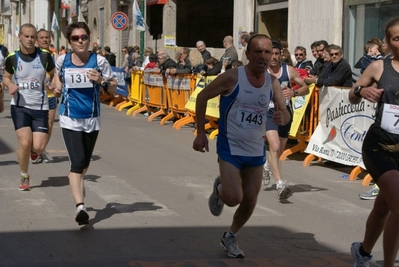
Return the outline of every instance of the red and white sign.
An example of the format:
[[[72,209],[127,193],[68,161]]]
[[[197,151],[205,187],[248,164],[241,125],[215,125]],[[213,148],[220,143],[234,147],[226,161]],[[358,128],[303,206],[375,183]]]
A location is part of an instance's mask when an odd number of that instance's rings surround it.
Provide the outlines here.
[[[167,4],[169,0],[146,0],[146,4],[148,7],[148,5],[163,4]]]
[[[123,12],[115,12],[111,17],[111,24],[114,29],[119,30],[124,30],[129,24],[129,20],[127,15]]]

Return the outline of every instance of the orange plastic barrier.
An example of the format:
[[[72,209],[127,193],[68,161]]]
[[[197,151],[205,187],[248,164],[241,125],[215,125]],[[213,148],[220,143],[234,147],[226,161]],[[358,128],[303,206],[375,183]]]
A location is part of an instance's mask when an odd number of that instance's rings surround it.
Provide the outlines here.
[[[149,123],[156,117],[163,115],[167,115],[168,112],[165,83],[163,75],[158,73],[143,73],[143,83],[141,95],[142,97],[142,102],[143,106],[133,112],[132,116],[136,116],[138,113],[145,112],[152,112],[148,119]]]
[[[187,75],[178,75],[167,77],[166,92],[169,110],[167,115],[161,120],[160,124],[164,126],[165,122],[173,118],[180,119],[188,116],[185,106],[196,84],[196,76],[192,74]]]

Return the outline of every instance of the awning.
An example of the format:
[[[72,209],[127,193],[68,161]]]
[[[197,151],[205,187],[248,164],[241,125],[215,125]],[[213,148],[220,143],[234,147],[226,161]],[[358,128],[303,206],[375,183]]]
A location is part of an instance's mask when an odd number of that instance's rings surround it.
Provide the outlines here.
[[[163,4],[167,4],[169,0],[146,0],[146,4],[148,7],[148,5]]]

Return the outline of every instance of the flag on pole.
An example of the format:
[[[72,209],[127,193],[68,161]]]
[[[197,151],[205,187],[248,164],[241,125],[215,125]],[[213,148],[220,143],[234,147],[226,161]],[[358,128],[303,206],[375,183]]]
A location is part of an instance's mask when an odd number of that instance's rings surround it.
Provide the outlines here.
[[[55,11],[54,10],[53,15],[51,27],[51,31],[53,32],[54,35],[55,33],[59,28],[58,21],[56,17]]]
[[[135,29],[142,31],[146,31],[147,26],[144,20],[144,18],[141,12],[137,2],[138,1],[134,0],[133,7],[133,21]]]

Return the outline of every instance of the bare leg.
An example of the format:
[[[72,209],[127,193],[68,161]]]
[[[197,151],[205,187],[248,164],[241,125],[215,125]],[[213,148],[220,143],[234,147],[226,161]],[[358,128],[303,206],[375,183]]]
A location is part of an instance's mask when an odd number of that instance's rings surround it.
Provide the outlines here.
[[[32,136],[33,136],[32,150],[38,154],[40,154],[43,152],[48,141],[48,135],[47,133],[37,132],[33,132]]]
[[[22,173],[26,173],[28,172],[29,160],[29,154],[31,149],[32,143],[32,132],[30,128],[31,127],[24,127],[17,130],[16,129],[16,133],[18,140],[18,144],[17,157],[19,166]]]
[[[51,137],[53,128],[54,122],[56,111],[55,109],[50,109],[49,111],[48,128],[48,137],[47,141],[45,145],[45,147],[47,147],[47,143],[48,144]]]
[[[268,161],[269,166],[275,180],[277,182],[281,180],[281,172],[279,156],[280,154],[280,141],[277,130],[268,130],[270,131],[266,131],[266,135],[268,142],[269,146]]]
[[[396,257],[399,247],[399,208],[397,204],[399,201],[399,171],[394,170],[384,173],[378,180],[378,185],[380,188],[380,192],[378,196],[382,193],[385,199],[389,206],[391,212],[389,215],[384,228],[383,240],[384,260],[384,267],[393,267],[395,262]]]
[[[262,178],[263,166],[246,168],[241,170],[242,182],[243,198],[239,206],[234,215],[232,224],[230,228],[232,232],[237,233],[245,224],[251,216],[256,205],[259,191],[260,191]]]
[[[242,184],[241,179],[240,172],[234,165],[219,158],[220,179],[222,184],[219,188],[219,196],[222,200],[224,204],[228,206],[233,207],[241,203],[243,196]]]
[[[378,194],[374,204],[373,210],[371,212],[367,220],[366,225],[366,229],[364,238],[363,243],[363,247],[366,252],[371,253],[372,249],[380,236],[385,226],[386,221],[390,212],[389,207],[382,194]]]
[[[239,204],[239,206],[234,215],[233,221],[230,230],[236,234],[245,224],[251,216],[256,205],[258,193],[260,192],[262,178],[263,166],[243,168],[240,172],[236,167],[229,163],[224,161],[219,158],[219,165],[220,169],[222,186],[220,187],[219,196],[226,205],[231,206],[235,206]]]
[[[84,180],[83,178],[87,170],[88,169],[85,169],[82,174],[71,172],[70,172],[68,176],[69,180],[70,189],[75,202],[75,204],[82,203],[84,202]]]

